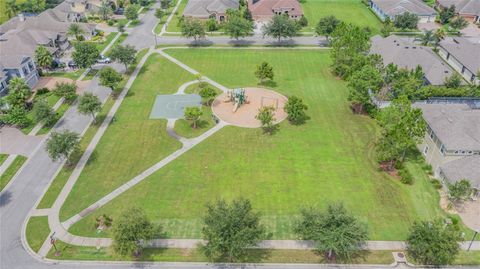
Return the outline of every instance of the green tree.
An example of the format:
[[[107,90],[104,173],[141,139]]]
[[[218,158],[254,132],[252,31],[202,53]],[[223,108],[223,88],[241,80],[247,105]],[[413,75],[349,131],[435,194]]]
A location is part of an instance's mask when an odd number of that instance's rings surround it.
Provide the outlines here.
[[[300,28],[303,27],[309,26],[308,25],[309,23],[307,18],[304,16],[302,16],[297,22]]]
[[[468,22],[466,19],[460,16],[459,16],[450,22],[450,27],[457,31],[461,30],[467,27],[469,23]]]
[[[9,81],[8,90],[8,94],[6,98],[7,103],[11,106],[14,107],[24,107],[27,100],[31,95],[31,91],[30,89],[23,78],[18,77],[14,77]]]
[[[76,100],[77,96],[77,86],[74,81],[73,83],[61,82],[59,83],[57,82],[53,91],[54,94],[65,99],[66,102],[71,103]]]
[[[338,257],[344,260],[351,260],[354,254],[361,250],[368,238],[367,227],[359,222],[353,215],[349,214],[342,204],[329,204],[325,212],[320,211],[312,208],[301,210],[301,219],[295,228],[295,232],[304,240],[314,240],[316,248],[320,253],[324,253],[329,260],[333,260]]]
[[[137,51],[133,46],[129,45],[124,45],[126,46],[120,45],[115,45],[111,50],[109,54],[109,56],[113,61],[117,61],[123,64],[124,64],[125,68],[128,69],[128,65],[135,63],[136,59],[135,57],[137,52]]]
[[[445,24],[449,23],[451,19],[455,16],[455,6],[453,5],[449,6],[451,7],[445,8],[440,8],[439,15],[440,22],[441,24]]]
[[[358,107],[358,112],[363,114],[365,108],[369,108],[372,106],[370,94],[375,94],[379,92],[383,85],[384,81],[382,75],[378,69],[370,65],[366,65],[360,69],[352,74],[348,79],[349,95],[348,99],[353,103],[354,107]]]
[[[333,69],[336,74],[342,77],[344,77],[351,73],[351,67],[353,63],[358,57],[358,55],[366,55],[370,48],[370,39],[368,34],[362,29],[356,25],[341,23],[332,34],[330,40],[331,48],[331,56],[333,60]]]
[[[451,264],[454,260],[460,249],[457,241],[460,240],[459,232],[455,228],[450,225],[445,225],[442,220],[431,221],[414,222],[409,236],[406,241],[408,255],[414,259],[417,263],[428,265],[442,265]]]
[[[473,191],[470,181],[466,179],[460,179],[462,180],[456,182],[452,184],[447,184],[448,189],[449,199],[453,202],[457,202],[469,198]]]
[[[1,119],[6,123],[11,125],[15,125],[21,128],[25,127],[31,124],[31,120],[28,117],[27,112],[24,106],[14,106],[8,110],[6,114],[2,115]]]
[[[50,157],[54,161],[61,159],[65,159],[68,165],[72,164],[69,159],[71,153],[78,149],[79,143],[79,136],[77,133],[66,130],[60,131],[62,132],[53,131],[48,139],[46,143],[46,149]]]
[[[284,111],[288,114],[288,119],[292,124],[296,124],[296,125],[304,123],[308,117],[305,112],[308,108],[308,106],[304,104],[302,99],[296,96],[290,96],[287,102],[284,107]]]
[[[394,25],[396,27],[402,29],[416,29],[419,21],[419,19],[417,15],[412,13],[406,12],[405,13],[395,16]]]
[[[121,255],[129,255],[133,254],[138,255],[143,247],[142,243],[153,238],[160,230],[160,227],[154,227],[143,210],[135,207],[123,211],[117,220],[113,222],[113,247],[116,252]]]
[[[259,65],[258,65],[254,73],[257,78],[259,79],[261,85],[268,77],[268,79],[273,80],[274,76],[273,67],[271,66],[266,62],[263,62]]]
[[[433,43],[435,39],[433,30],[428,30],[424,32],[422,36],[421,34],[420,40],[421,38],[421,43],[423,46],[427,46]]]
[[[83,37],[84,31],[78,23],[73,23],[68,27],[67,34],[69,36],[73,36],[77,39],[75,40],[81,40]]]
[[[263,26],[262,30],[263,36],[269,36],[276,39],[280,42],[282,38],[290,38],[296,35],[298,31],[297,25],[295,21],[290,19],[288,16],[282,15],[275,15],[272,20]]]
[[[235,38],[237,40],[241,37],[243,38],[247,36],[252,32],[253,28],[253,23],[250,21],[244,18],[236,16],[229,18],[229,20],[225,23],[224,28],[224,32],[230,36],[231,38]]]
[[[450,77],[446,78],[445,81],[444,85],[448,88],[457,88],[461,86],[463,80],[461,76],[457,73],[453,73]]]
[[[114,93],[117,89],[119,84],[122,80],[123,78],[121,74],[119,73],[114,69],[111,67],[107,66],[103,68],[102,68],[99,73],[99,77],[100,85],[110,88]]]
[[[444,29],[442,28],[440,28],[436,30],[434,34],[434,39],[433,43],[434,45],[434,49],[436,50],[440,42],[445,39],[446,35],[446,33]]]
[[[275,108],[270,106],[265,106],[260,108],[258,113],[255,118],[260,121],[264,133],[272,134],[275,130],[275,126],[276,127],[274,123],[276,119],[275,118],[274,114]]]
[[[260,214],[253,211],[250,201],[245,199],[233,200],[230,205],[222,199],[213,204],[207,205],[207,212],[204,218],[204,225],[202,229],[203,239],[208,242],[201,248],[206,256],[213,260],[220,258],[225,258],[230,262],[238,261],[247,256],[247,249],[256,246],[261,240],[265,238],[265,229],[260,223]]]
[[[172,0],[160,0],[160,2],[161,8],[165,10],[166,9],[167,9],[171,6]]]
[[[215,98],[217,94],[217,93],[214,88],[208,87],[204,87],[206,88],[202,88],[199,92],[199,95],[204,99],[206,100],[206,106],[211,105],[211,104]]]
[[[201,38],[205,37],[205,28],[203,24],[200,20],[192,19],[187,19],[181,24],[181,28],[182,36],[183,36],[187,38],[191,38],[193,37],[195,41],[199,38]]]
[[[34,104],[33,111],[33,117],[35,122],[38,123],[42,122],[46,125],[49,126],[54,124],[56,120],[57,119],[56,114],[52,108],[48,105],[46,101],[42,100],[40,100]]]
[[[79,98],[78,109],[79,113],[86,115],[90,114],[92,117],[94,124],[96,124],[95,113],[99,112],[101,109],[102,104],[98,97],[94,95],[91,93],[85,93]]]
[[[129,5],[128,5],[124,13],[125,17],[129,20],[136,20],[138,17],[138,13],[139,7],[137,5],[133,4]]]
[[[320,19],[318,23],[315,28],[315,31],[317,35],[323,35],[327,37],[327,41],[329,37],[335,30],[341,22],[342,21],[338,20],[335,16],[328,16]]]
[[[216,19],[213,17],[206,21],[205,27],[206,25],[206,30],[209,32],[213,32],[217,30],[218,29],[218,25]]]
[[[18,6],[16,0],[6,0],[5,5],[5,12],[8,16],[8,18],[11,18],[15,16],[19,11],[19,4]]]
[[[155,17],[156,17],[160,20],[162,19],[165,14],[165,12],[161,9],[156,9],[155,11],[155,15],[154,13]]]
[[[99,59],[100,55],[100,53],[97,47],[94,43],[86,42],[79,42],[74,45],[75,50],[72,54],[73,61],[81,68],[88,68],[95,64],[98,59]]]
[[[197,125],[200,120],[200,119],[203,114],[202,110],[198,107],[186,107],[184,111],[184,117],[187,121],[191,121],[192,123],[192,128],[197,128]]]
[[[98,13],[102,19],[102,20],[106,21],[113,12],[112,8],[111,7],[107,1],[103,0],[102,1],[98,9]]]
[[[253,22],[253,17],[249,9],[247,8],[245,8],[243,14],[243,18],[247,19],[248,21]]]
[[[36,48],[34,57],[37,64],[39,66],[44,69],[48,68],[52,65],[53,61],[53,57],[52,54],[43,46],[41,45]]]
[[[377,117],[379,124],[383,127],[382,138],[379,142],[384,142],[388,145],[381,145],[376,149],[383,150],[387,150],[391,153],[387,154],[381,151],[379,155],[384,156],[388,156],[391,158],[389,159],[379,161],[393,161],[393,163],[398,161],[403,162],[405,157],[406,151],[420,142],[420,140],[424,137],[426,129],[426,124],[422,116],[422,112],[420,109],[412,107],[410,102],[406,96],[401,96],[398,98],[393,100],[390,106],[381,110]]]
[[[117,28],[118,32],[122,33],[125,32],[125,25],[127,25],[123,22],[118,22],[118,24]]]

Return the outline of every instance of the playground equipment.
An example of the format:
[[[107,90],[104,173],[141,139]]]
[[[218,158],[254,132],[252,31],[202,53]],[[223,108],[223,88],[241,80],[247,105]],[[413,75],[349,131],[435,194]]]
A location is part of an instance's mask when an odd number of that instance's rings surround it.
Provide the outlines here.
[[[230,102],[234,102],[234,105],[233,112],[236,112],[238,108],[242,105],[246,103],[247,99],[247,97],[245,94],[245,90],[242,88],[238,88],[233,90],[229,90],[227,93],[227,96]]]

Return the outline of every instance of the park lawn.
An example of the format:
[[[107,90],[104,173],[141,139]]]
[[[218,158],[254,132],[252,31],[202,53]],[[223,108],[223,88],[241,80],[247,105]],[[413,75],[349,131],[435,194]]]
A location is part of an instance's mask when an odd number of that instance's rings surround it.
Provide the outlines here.
[[[193,80],[194,76],[157,54],[148,59],[116,114],[114,119],[101,139],[88,163],[67,199],[60,212],[60,218],[64,220],[79,212],[146,169],[181,147],[181,143],[168,135],[166,131],[166,120],[152,120],[148,118],[157,94],[174,94],[183,83]]]
[[[47,238],[50,232],[48,221],[48,217],[44,216],[36,217],[30,217],[30,218],[27,224],[26,231],[26,238],[29,245],[34,252],[38,252],[44,242]]]
[[[293,226],[301,208],[307,206],[325,207],[328,202],[341,202],[361,220],[369,225],[369,232],[371,240],[402,240],[406,238],[409,228],[414,220],[444,216],[438,205],[438,194],[430,184],[416,183],[412,186],[406,185],[378,170],[378,165],[375,160],[374,142],[379,129],[371,118],[352,114],[347,101],[347,89],[345,83],[332,75],[330,69],[331,62],[329,51],[309,50],[172,49],[165,51],[211,79],[231,88],[255,86],[257,81],[253,74],[256,66],[264,60],[274,67],[275,81],[269,84],[274,89],[286,95],[296,95],[302,98],[309,107],[308,114],[311,118],[304,126],[293,126],[286,122],[281,123],[279,132],[272,136],[264,135],[260,129],[241,128],[230,126],[224,128],[180,157],[121,195],[105,206],[72,226],[70,232],[81,235],[108,237],[108,232],[97,234],[93,228],[94,218],[104,212],[115,220],[125,208],[131,206],[141,206],[153,221],[162,224],[168,238],[200,238],[202,218],[206,204],[220,198],[231,199],[241,197],[250,199],[254,208],[262,213],[262,219],[274,239],[294,239]],[[63,218],[83,209],[83,198],[93,196],[91,190],[103,189],[104,177],[90,173],[88,180],[91,184],[89,189],[77,187],[68,209],[62,211]],[[116,166],[112,167],[97,159],[91,166],[104,164],[103,174],[114,173],[131,165],[112,161]],[[173,77],[165,77],[162,83],[171,83],[177,79]],[[143,107],[151,107],[150,97],[143,100]],[[158,66],[156,76],[161,77],[165,71]],[[135,159],[136,152],[129,152],[131,157]],[[123,136],[123,144],[130,140]],[[115,159],[116,153],[108,152]]]
[[[352,23],[362,27],[368,27],[372,30],[372,34],[378,34],[381,28],[381,22],[371,10],[359,0],[310,0],[302,4],[303,11],[309,23],[310,24],[301,31],[313,32],[316,25],[321,18],[332,15],[341,20],[348,23]]]
[[[187,4],[188,0],[179,0],[177,1],[181,1],[177,10],[167,27],[167,32],[181,32],[181,29],[179,25],[180,17],[181,19],[184,10]]]
[[[0,191],[4,189],[5,187],[15,175],[25,162],[28,158],[20,155],[17,155],[14,160],[11,164],[0,177]]]

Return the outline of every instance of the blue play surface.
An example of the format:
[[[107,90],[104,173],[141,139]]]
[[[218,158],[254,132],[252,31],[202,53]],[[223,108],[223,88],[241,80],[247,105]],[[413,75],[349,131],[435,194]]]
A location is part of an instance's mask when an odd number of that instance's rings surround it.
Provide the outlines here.
[[[202,100],[200,96],[196,94],[176,94],[172,95],[157,95],[149,119],[179,119],[184,117],[184,107],[192,107],[194,106],[201,107],[202,103]]]

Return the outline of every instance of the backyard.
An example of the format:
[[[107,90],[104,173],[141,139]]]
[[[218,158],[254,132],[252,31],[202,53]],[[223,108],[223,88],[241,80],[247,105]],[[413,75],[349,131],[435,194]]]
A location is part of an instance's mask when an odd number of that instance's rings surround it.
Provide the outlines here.
[[[404,240],[412,222],[417,219],[429,219],[443,215],[438,205],[439,197],[418,163],[409,163],[407,167],[415,177],[415,184],[411,186],[402,184],[398,180],[378,171],[373,149],[373,145],[378,128],[370,118],[351,114],[347,100],[347,90],[344,83],[330,73],[330,57],[328,51],[298,50],[259,50],[171,49],[166,52],[212,79],[228,87],[256,86],[257,82],[253,74],[256,65],[265,60],[274,67],[275,79],[269,87],[287,96],[296,95],[304,99],[309,107],[308,114],[311,118],[305,125],[293,126],[286,122],[280,123],[280,131],[272,136],[264,135],[260,129],[226,127],[111,202],[72,226],[69,230],[75,234],[101,237],[108,236],[108,232],[97,233],[93,227],[95,217],[104,213],[116,219],[121,211],[130,206],[143,207],[152,220],[163,225],[167,238],[200,238],[201,219],[205,210],[205,204],[219,198],[230,200],[237,197],[244,197],[251,200],[255,208],[262,212],[262,219],[274,239],[296,239],[292,227],[301,207],[309,206],[323,207],[329,202],[341,201],[364,222],[368,223],[371,240]],[[156,95],[175,92],[181,84],[195,79],[192,75],[157,54],[149,58],[116,115],[116,120],[111,124],[61,210],[61,221],[66,220],[179,148],[180,144],[166,134],[166,120],[149,120],[148,116]]]
[[[381,22],[371,10],[359,0],[309,0],[302,4],[304,13],[310,24],[302,30],[307,31],[313,31],[320,18],[332,15],[341,20],[348,23],[353,23],[363,27],[369,27],[372,31],[373,34],[379,33],[381,26]]]

